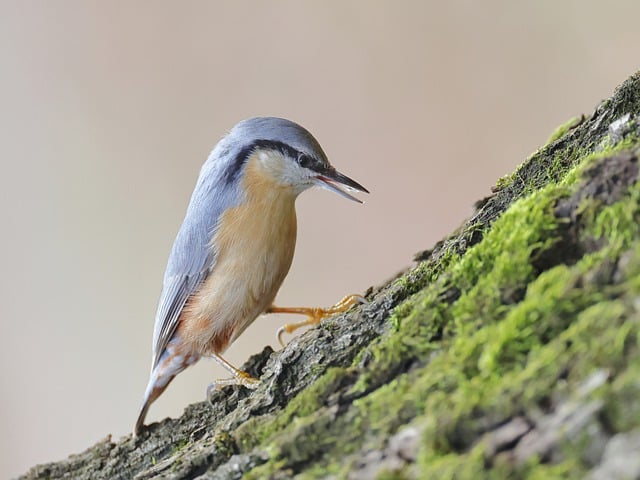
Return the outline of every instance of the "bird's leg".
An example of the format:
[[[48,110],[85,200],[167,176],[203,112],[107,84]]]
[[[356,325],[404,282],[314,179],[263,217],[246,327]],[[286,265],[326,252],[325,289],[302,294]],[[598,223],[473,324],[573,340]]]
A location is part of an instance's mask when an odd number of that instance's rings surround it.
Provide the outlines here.
[[[232,378],[216,380],[208,386],[206,392],[207,398],[210,398],[212,392],[225,386],[230,385],[240,385],[252,390],[257,388],[260,382],[258,379],[252,377],[248,373],[238,369],[232,365],[221,356],[212,352],[211,357],[232,374]]]
[[[303,321],[290,324],[286,324],[279,328],[277,332],[277,337],[280,344],[284,347],[282,336],[285,332],[289,334],[302,327],[312,325],[318,324],[322,319],[338,313],[344,312],[353,306],[359,303],[366,303],[366,300],[360,295],[348,295],[331,307],[327,308],[299,307],[282,307],[272,306],[264,313],[282,313],[306,315],[307,319]]]

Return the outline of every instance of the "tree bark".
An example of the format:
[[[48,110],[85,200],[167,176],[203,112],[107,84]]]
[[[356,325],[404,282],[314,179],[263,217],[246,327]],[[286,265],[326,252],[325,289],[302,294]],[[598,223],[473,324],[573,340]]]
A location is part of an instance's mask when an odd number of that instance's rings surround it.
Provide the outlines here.
[[[637,182],[640,145],[640,71],[628,79],[588,117],[571,120],[512,174],[499,180],[491,196],[478,202],[471,218],[434,248],[418,254],[416,266],[367,294],[368,303],[332,318],[293,340],[279,353],[268,348],[251,358],[243,368],[262,380],[257,391],[227,386],[210,400],[189,406],[181,417],[151,425],[138,439],[126,437],[114,443],[110,436],[85,451],[57,463],[35,466],[21,479],[282,478],[418,478],[547,477],[636,478],[640,477],[640,187]]]

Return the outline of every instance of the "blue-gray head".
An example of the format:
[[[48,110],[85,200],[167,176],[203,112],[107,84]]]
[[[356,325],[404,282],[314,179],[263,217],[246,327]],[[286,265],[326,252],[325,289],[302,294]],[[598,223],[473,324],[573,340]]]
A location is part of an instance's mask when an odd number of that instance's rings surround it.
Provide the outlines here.
[[[239,122],[216,146],[210,158],[225,164],[217,166],[224,168],[224,177],[227,182],[237,182],[241,177],[248,160],[257,154],[263,172],[269,175],[274,182],[281,185],[289,186],[296,195],[313,186],[319,186],[337,193],[347,198],[361,203],[360,200],[346,192],[342,187],[351,191],[368,192],[363,186],[339,172],[331,165],[317,140],[306,129],[289,120],[273,117],[257,117]]]

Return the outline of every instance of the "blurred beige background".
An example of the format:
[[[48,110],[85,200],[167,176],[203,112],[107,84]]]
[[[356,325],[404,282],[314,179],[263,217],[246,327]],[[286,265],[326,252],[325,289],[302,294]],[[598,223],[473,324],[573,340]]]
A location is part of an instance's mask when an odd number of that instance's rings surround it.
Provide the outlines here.
[[[202,163],[219,137],[239,120],[259,114],[292,118],[312,131],[336,166],[372,190],[362,207],[323,190],[306,193],[298,201],[299,237],[294,265],[278,297],[281,305],[329,305],[349,292],[361,292],[410,264],[414,252],[431,246],[470,214],[472,203],[488,193],[496,178],[509,172],[544,141],[558,124],[593,107],[640,66],[640,3],[585,1],[384,2],[363,0],[348,2],[155,2],[17,1],[0,3],[0,85],[1,213],[0,260],[2,264],[0,313],[5,346],[0,350],[0,478],[17,475],[35,463],[60,459],[112,433],[116,437],[130,432],[147,380],[153,319],[166,259]],[[149,421],[179,415],[187,404],[203,399],[207,383],[226,374],[208,360],[180,375],[151,409]],[[237,366],[263,347],[287,318],[259,319],[226,354]]]

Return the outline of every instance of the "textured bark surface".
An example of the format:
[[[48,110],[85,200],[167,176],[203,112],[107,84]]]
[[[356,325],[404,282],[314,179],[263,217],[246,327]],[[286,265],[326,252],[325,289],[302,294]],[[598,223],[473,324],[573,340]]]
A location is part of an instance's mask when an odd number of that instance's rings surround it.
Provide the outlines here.
[[[328,320],[289,343],[281,352],[266,349],[249,360],[244,368],[263,380],[255,392],[228,386],[210,401],[189,406],[182,417],[154,424],[136,440],[126,437],[115,442],[109,437],[81,453],[60,462],[33,467],[23,478],[139,479],[156,478],[420,478],[545,477],[639,478],[640,474],[640,196],[638,157],[640,150],[640,74],[633,75],[589,116],[571,120],[510,176],[500,179],[492,196],[478,202],[473,216],[449,237],[416,257],[417,266],[367,294],[369,303]]]

